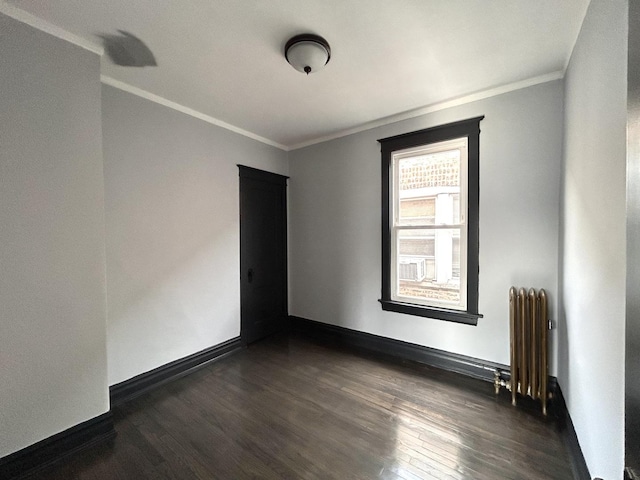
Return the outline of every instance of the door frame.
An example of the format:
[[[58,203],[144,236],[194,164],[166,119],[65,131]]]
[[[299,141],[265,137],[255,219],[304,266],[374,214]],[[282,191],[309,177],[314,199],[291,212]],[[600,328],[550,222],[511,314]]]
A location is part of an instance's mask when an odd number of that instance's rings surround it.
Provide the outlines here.
[[[239,171],[239,217],[240,239],[240,335],[242,344],[245,346],[248,344],[246,318],[243,322],[243,304],[244,276],[246,267],[243,263],[244,253],[248,247],[247,239],[243,236],[242,203],[242,179],[246,178],[274,184],[282,187],[283,191],[281,210],[284,219],[282,227],[282,262],[281,267],[284,279],[282,295],[284,303],[284,310],[283,314],[284,318],[285,326],[288,319],[288,213],[287,205],[288,203],[287,190],[289,177],[282,175],[239,164],[237,164]]]

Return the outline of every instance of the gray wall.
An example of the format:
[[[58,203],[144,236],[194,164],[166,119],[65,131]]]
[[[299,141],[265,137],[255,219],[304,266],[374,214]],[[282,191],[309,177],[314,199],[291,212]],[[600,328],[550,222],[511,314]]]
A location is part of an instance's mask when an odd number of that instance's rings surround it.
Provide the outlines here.
[[[6,455],[105,412],[109,409],[107,389],[103,180],[101,144],[100,65],[98,56],[0,14],[0,362],[0,457]]]
[[[393,124],[290,152],[291,284],[291,313],[298,316],[505,364],[509,364],[508,292],[509,286],[544,287],[549,292],[554,319],[557,289],[559,190],[563,127],[562,81],[554,81]],[[486,116],[480,125],[480,249],[479,310],[484,315],[477,327],[382,311],[379,302],[381,286],[381,165],[379,145],[376,139],[463,119],[480,115]],[[551,373],[555,374],[555,349],[553,345]]]
[[[285,152],[212,125],[155,103],[108,86],[103,86],[103,118],[108,300],[108,360],[110,385],[237,336],[240,331],[239,251],[239,184],[237,163],[287,175],[288,160]]]
[[[624,437],[624,350],[626,245],[625,238],[626,97],[627,35],[627,2],[622,0],[592,0],[571,58],[565,81],[565,125],[562,228],[561,245],[563,260],[561,264],[562,318],[560,331],[558,376],[591,476],[609,479],[620,478],[623,467]]]
[[[633,468],[640,474],[640,2],[629,2],[628,78],[627,161],[627,233],[626,328],[625,404],[626,420],[625,430],[626,434],[626,465]]]
[[[636,365],[637,246],[630,240],[628,259],[625,254],[625,204],[629,204],[629,236],[636,241],[639,213],[636,175],[629,174],[628,199],[625,195],[626,57],[627,1],[592,0],[564,83],[551,82],[348,136],[288,154],[107,86],[100,89],[98,56],[0,15],[0,226],[0,458],[108,410],[108,385],[239,335],[238,163],[290,175],[290,264],[291,314],[502,363],[509,363],[507,290],[510,285],[545,287],[551,295],[552,316],[560,321],[553,335],[551,374],[558,374],[591,474],[605,478],[619,478],[623,463],[625,300],[627,304],[627,348],[629,365]],[[481,125],[480,310],[485,316],[476,328],[380,310],[380,155],[376,139],[478,115],[487,115]],[[628,366],[627,390],[633,399],[639,384]],[[633,174],[638,167],[633,154],[628,165]]]

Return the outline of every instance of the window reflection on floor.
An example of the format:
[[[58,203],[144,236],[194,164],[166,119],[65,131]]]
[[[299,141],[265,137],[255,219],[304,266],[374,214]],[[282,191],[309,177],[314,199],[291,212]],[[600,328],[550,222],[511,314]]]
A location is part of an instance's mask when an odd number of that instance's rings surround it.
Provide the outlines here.
[[[427,423],[408,412],[401,412],[397,418],[395,453],[395,461],[393,465],[386,469],[390,475],[381,475],[381,478],[404,478],[409,479],[442,478],[449,474],[455,478],[460,478],[462,468],[458,460],[462,453],[463,441],[459,435],[448,426],[438,426],[431,422]]]

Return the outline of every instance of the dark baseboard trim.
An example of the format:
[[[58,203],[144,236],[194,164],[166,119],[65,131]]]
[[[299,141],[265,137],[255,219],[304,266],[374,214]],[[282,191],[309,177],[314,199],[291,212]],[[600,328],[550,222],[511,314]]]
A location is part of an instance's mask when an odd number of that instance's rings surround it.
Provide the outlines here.
[[[111,413],[109,412],[79,424],[0,459],[0,479],[18,479],[30,476],[62,460],[71,455],[105,441],[114,438],[116,434]]]
[[[576,480],[591,480],[591,476],[580,446],[574,426],[566,405],[566,403],[561,388],[557,386],[554,399],[556,413],[564,442],[570,457],[572,471]]]
[[[154,388],[186,375],[211,363],[235,352],[242,348],[241,337],[236,337],[225,342],[169,363],[109,387],[110,400],[112,408],[122,404]]]
[[[384,357],[412,361],[494,383],[494,372],[498,370],[502,379],[508,381],[510,377],[510,366],[420,345],[380,336],[290,315],[290,329],[312,337],[331,341],[336,344],[375,353]],[[557,387],[557,378],[549,375],[549,391],[554,393]]]
[[[509,367],[505,365],[415,344],[362,332],[290,315],[290,326],[292,330],[317,338],[329,340],[335,343],[353,348],[364,350],[385,356],[403,360],[408,360],[451,371],[487,381],[493,382],[495,369],[509,373]]]

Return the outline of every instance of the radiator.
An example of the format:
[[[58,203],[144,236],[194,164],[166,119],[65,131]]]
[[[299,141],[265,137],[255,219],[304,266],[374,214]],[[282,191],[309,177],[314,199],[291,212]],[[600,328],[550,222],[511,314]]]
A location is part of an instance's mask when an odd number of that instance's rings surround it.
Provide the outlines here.
[[[509,382],[502,380],[500,371],[495,371],[495,385],[497,394],[501,385],[511,390],[512,404],[516,406],[518,394],[541,400],[543,414],[547,415],[548,387],[548,312],[546,292],[542,289],[537,292],[533,289],[526,290],[522,288],[511,287],[509,291],[510,335],[510,377]]]

